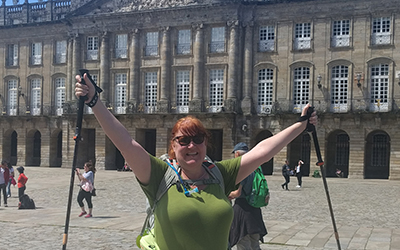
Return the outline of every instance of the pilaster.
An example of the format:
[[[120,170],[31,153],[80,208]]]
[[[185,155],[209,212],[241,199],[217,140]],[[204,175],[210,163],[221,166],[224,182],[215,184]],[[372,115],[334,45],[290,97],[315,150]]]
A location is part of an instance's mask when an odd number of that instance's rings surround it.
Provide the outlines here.
[[[140,78],[140,61],[139,38],[139,29],[135,29],[131,32],[132,36],[131,40],[130,57],[130,75],[129,80],[130,78],[129,91],[129,97],[127,113],[133,113],[137,112],[138,98],[139,94]]]
[[[203,95],[204,67],[204,36],[203,23],[199,23],[192,26],[192,27],[195,32],[195,38],[193,44],[193,59],[194,63],[193,74],[193,89],[192,93],[193,93],[192,99],[189,104],[189,112],[199,112],[203,111],[204,101],[202,97]]]
[[[110,73],[109,75],[110,67],[110,60],[109,41],[109,37],[108,32],[103,32],[102,37],[101,35],[100,54],[100,87],[105,91],[100,95],[100,99],[101,99],[103,103],[107,104],[107,102],[111,102],[111,95],[110,90],[111,92],[110,83]]]
[[[254,26],[253,22],[246,23],[245,30],[244,53],[244,62],[243,69],[244,67],[243,78],[243,95],[244,97],[241,103],[241,109],[244,114],[251,114],[252,106],[252,84],[253,68],[252,64],[253,58],[253,26]]]
[[[238,34],[239,20],[235,20],[227,23],[230,28],[229,51],[228,67],[227,82],[227,98],[224,105],[226,111],[237,111],[237,106],[238,86],[239,84],[237,80],[238,70],[236,70],[240,68],[239,63],[239,53]]]
[[[170,62],[170,54],[169,50],[170,46],[169,32],[170,28],[168,27],[162,27],[162,41],[160,51],[161,66],[160,75],[160,99],[157,105],[157,111],[160,113],[168,113],[170,108],[170,104],[169,97],[170,96],[168,83],[170,83],[170,69],[171,71]]]

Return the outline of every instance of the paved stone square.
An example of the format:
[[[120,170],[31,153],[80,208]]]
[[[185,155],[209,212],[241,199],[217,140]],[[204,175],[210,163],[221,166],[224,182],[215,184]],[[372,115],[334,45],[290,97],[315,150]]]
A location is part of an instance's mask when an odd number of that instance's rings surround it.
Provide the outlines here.
[[[341,249],[400,250],[400,226],[400,217],[396,213],[400,205],[398,197],[400,190],[400,181],[327,178],[328,184],[341,245]],[[145,214],[145,198],[132,172],[121,172],[106,170],[98,170],[95,182],[98,196],[93,198],[93,218],[78,218],[80,210],[76,200],[79,187],[75,184],[68,237],[67,249],[138,249],[135,244],[135,239],[141,229]],[[61,249],[64,229],[71,171],[66,168],[52,168],[26,167],[25,173],[29,177],[26,193],[36,202],[37,210],[18,210],[17,187],[12,187],[12,197],[8,199],[8,207],[4,207],[2,196],[0,211],[0,249],[24,250],[29,249]],[[271,192],[271,200],[269,205],[262,210],[268,231],[261,249],[309,250],[314,249],[338,249],[334,235],[325,192],[321,178],[304,177],[302,189],[296,188],[296,178],[291,178],[288,191],[282,190],[283,176],[266,176]]]

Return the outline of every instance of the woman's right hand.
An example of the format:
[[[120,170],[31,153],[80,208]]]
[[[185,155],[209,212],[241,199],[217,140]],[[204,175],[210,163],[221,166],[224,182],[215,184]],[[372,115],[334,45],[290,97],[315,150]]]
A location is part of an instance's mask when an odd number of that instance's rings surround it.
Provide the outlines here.
[[[80,75],[76,75],[76,81],[77,81],[75,85],[75,96],[78,98],[80,98],[80,96],[86,96],[88,97],[86,101],[85,100],[86,103],[90,102],[93,98],[95,94],[95,88],[87,76],[87,74],[85,73],[83,78],[86,84],[82,84],[82,79]]]

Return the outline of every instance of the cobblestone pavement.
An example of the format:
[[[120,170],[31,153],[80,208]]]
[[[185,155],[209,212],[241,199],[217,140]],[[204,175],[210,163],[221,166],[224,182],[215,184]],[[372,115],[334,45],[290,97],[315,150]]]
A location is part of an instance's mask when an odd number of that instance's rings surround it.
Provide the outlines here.
[[[381,249],[400,250],[400,225],[400,216],[395,213],[400,207],[398,196],[400,189],[400,181],[328,178],[328,184],[341,245],[341,249]],[[106,170],[99,170],[96,175],[96,185],[98,196],[93,198],[93,218],[77,218],[80,211],[76,199],[79,187],[75,185],[68,235],[67,249],[120,249],[138,249],[135,244],[135,239],[141,228],[145,215],[145,199],[132,172],[121,172]],[[26,174],[29,178],[26,193],[36,202],[37,210],[18,210],[17,187],[12,187],[12,196],[8,201],[9,208],[4,206],[2,197],[0,211],[0,249],[24,250],[29,249],[61,249],[63,238],[71,170],[64,168],[52,168],[26,167]],[[270,206],[263,208],[264,218],[268,231],[261,249],[313,250],[320,249],[338,249],[333,229],[322,179],[304,177],[302,189],[296,188],[296,181],[294,177],[289,185],[290,191],[283,191],[280,185],[283,181],[283,176],[267,176],[271,194]]]

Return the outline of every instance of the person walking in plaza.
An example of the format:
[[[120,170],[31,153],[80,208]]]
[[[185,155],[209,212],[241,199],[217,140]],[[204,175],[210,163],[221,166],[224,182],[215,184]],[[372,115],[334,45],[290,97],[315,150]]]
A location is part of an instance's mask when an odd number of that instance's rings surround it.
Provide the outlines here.
[[[301,166],[305,163],[301,160],[299,160],[295,170],[296,172],[296,176],[298,181],[298,185],[296,186],[297,188],[301,188],[302,184],[302,171]]]
[[[263,163],[268,161],[284,147],[304,131],[308,123],[316,124],[317,120],[316,113],[308,114],[309,104],[305,106],[299,121],[271,137],[260,142],[253,148],[242,156],[232,159],[223,160],[215,164],[222,176],[224,189],[217,183],[195,185],[183,180],[203,181],[200,183],[206,183],[213,178],[207,168],[203,167],[210,135],[200,120],[192,116],[187,116],[178,120],[172,128],[170,133],[168,154],[170,159],[165,161],[151,155],[136,141],[132,138],[129,132],[121,123],[107,108],[98,96],[96,89],[85,73],[83,77],[86,84],[81,83],[81,76],[76,76],[75,94],[78,98],[82,96],[87,96],[86,104],[91,107],[96,118],[105,133],[119,150],[126,161],[132,169],[152,208],[156,199],[156,194],[168,168],[173,168],[179,179],[177,187],[169,188],[164,196],[157,203],[154,213],[155,218],[154,233],[155,244],[161,249],[185,250],[190,249],[227,249],[228,245],[230,227],[233,217],[233,209],[228,198],[229,193],[236,189],[238,184]],[[183,192],[183,188],[187,190],[192,192]]]
[[[260,250],[260,241],[263,242],[263,238],[267,233],[267,232],[262,215],[261,208],[252,207],[247,201],[246,194],[251,194],[253,181],[255,175],[254,172],[241,181],[238,189],[230,193],[229,198],[230,200],[235,199],[235,203],[233,207],[234,216],[230,231],[229,242],[232,247],[236,245],[236,250]],[[249,149],[246,143],[240,142],[234,147],[233,152],[235,158],[239,157],[247,153]],[[269,194],[267,198],[269,201]]]
[[[77,201],[81,209],[81,214],[80,212],[79,217],[81,217],[85,215],[85,218],[89,218],[92,217],[92,211],[93,207],[92,200],[92,194],[94,182],[94,175],[96,171],[95,167],[94,166],[91,161],[84,163],[84,174],[80,173],[80,169],[78,168],[76,169],[76,173],[80,182],[80,189],[77,197]],[[88,209],[89,213],[86,212],[83,200],[86,200],[88,207]]]
[[[17,187],[18,185],[18,194],[20,203],[22,201],[22,197],[25,193],[26,187],[26,185],[28,178],[25,174],[24,172],[24,168],[23,166],[19,166],[17,169],[17,170],[19,173],[18,182]]]
[[[281,185],[282,189],[290,190],[288,189],[288,185],[290,182],[290,171],[291,171],[288,160],[285,160],[285,164],[282,167],[282,174],[285,180],[285,181],[286,182]]]
[[[14,187],[16,183],[14,177],[15,176],[14,173],[14,169],[11,164],[12,163],[8,163],[7,166],[9,170],[9,178],[7,186],[7,196],[8,198],[11,197],[11,185],[14,185]]]
[[[9,179],[9,174],[8,163],[6,160],[2,160],[0,170],[0,206],[1,204],[1,195],[3,195],[4,202],[4,206],[6,207],[8,206],[7,203],[6,184],[7,186]]]

